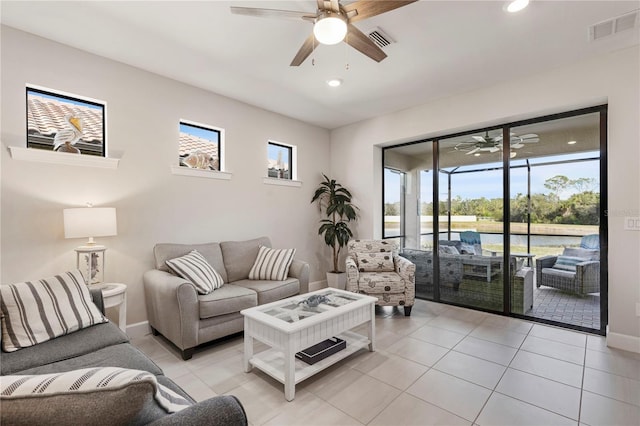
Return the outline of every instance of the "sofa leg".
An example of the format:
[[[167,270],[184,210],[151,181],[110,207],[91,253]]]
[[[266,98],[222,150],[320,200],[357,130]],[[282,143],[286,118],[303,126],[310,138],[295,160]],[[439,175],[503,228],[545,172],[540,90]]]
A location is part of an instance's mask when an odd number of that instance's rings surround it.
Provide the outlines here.
[[[158,336],[159,334],[159,333],[155,328],[151,327],[149,328],[151,328],[151,332],[153,336]]]
[[[194,348],[189,348],[181,351],[181,354],[184,361],[191,359],[194,353]]]
[[[404,306],[404,310],[405,316],[410,316],[412,308],[412,306]]]

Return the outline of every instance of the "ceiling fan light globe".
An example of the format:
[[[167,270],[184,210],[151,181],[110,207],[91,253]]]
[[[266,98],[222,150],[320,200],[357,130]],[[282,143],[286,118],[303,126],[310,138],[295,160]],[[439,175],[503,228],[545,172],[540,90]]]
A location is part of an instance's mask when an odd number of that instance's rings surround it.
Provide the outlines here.
[[[313,32],[316,39],[319,43],[327,45],[333,45],[339,43],[344,40],[347,32],[347,24],[340,14],[329,14],[319,18],[314,25]]]

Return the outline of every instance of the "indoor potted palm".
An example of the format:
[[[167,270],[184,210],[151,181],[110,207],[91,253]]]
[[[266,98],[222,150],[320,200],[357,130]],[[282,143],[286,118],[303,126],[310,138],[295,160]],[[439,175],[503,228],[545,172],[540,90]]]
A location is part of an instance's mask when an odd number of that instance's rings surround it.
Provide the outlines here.
[[[339,270],[339,255],[342,248],[347,245],[348,241],[353,235],[349,227],[349,222],[356,219],[356,209],[358,208],[351,203],[352,197],[351,193],[334,179],[330,179],[323,174],[324,180],[316,190],[311,202],[318,202],[320,209],[323,213],[323,218],[320,222],[318,234],[323,235],[325,243],[332,248],[333,258],[333,269],[327,273],[327,281],[330,287],[334,287],[344,289],[346,282],[346,273]]]

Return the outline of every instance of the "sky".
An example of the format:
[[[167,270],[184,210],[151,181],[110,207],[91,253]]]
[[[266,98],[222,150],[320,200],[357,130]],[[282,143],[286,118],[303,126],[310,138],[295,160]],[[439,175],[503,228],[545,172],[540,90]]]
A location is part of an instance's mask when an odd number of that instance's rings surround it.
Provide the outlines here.
[[[201,138],[214,142],[218,142],[219,137],[219,133],[217,131],[203,128],[187,124],[181,122],[179,126],[180,132],[192,135]]]
[[[101,105],[97,105],[94,103],[84,102],[80,100],[68,99],[67,97],[59,96],[52,94],[46,94],[39,91],[32,90],[27,88],[27,96],[37,96],[48,99],[52,99],[57,101],[89,108],[97,110],[101,110],[105,107]]]
[[[282,160],[285,164],[289,162],[289,149],[278,146],[277,145],[269,144],[268,147],[268,159],[270,160],[277,161],[278,157],[278,152],[282,152]]]
[[[459,196],[463,199],[471,199],[483,197],[488,199],[497,198],[502,198],[502,170],[495,170],[486,172],[454,174],[452,178],[452,198]],[[570,179],[587,178],[594,178],[599,181],[599,166],[597,161],[566,163],[555,165],[531,167],[531,194],[550,192],[544,186],[545,180],[558,175],[564,175]],[[400,175],[385,170],[385,203],[394,203],[399,201],[400,192],[398,189],[400,185]],[[527,194],[527,177],[526,168],[512,169],[510,180],[512,197],[518,193]],[[430,202],[432,198],[432,174],[423,172],[421,186],[421,202]],[[439,193],[441,199],[446,198],[446,174],[440,174],[440,184],[443,190]],[[545,157],[544,162],[556,161],[567,158],[567,156]],[[561,198],[568,198],[572,193],[566,192],[561,194]],[[587,157],[595,157],[599,153],[588,153]]]

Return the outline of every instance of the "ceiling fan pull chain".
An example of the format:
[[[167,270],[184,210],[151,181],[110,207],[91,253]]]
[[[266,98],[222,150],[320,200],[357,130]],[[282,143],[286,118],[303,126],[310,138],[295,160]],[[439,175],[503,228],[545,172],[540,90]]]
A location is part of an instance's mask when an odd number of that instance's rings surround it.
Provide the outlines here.
[[[345,44],[344,42],[345,48],[345,69],[348,70],[349,70],[349,47],[348,43],[349,33],[347,32],[345,39]]]
[[[312,62],[312,66],[315,66],[315,36],[313,37],[312,46],[312,54],[313,54],[311,62]]]

